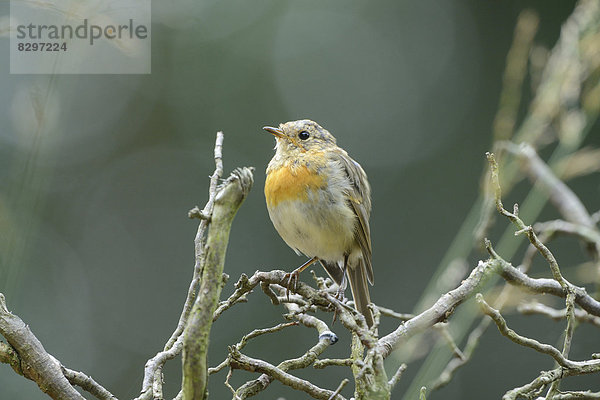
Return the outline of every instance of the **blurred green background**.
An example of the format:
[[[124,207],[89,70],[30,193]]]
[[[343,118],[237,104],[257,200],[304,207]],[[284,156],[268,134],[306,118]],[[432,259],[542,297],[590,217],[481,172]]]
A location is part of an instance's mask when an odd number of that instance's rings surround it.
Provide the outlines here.
[[[193,241],[198,222],[186,219],[189,208],[205,204],[216,130],[225,132],[224,157],[226,175],[236,166],[255,166],[255,186],[234,221],[226,267],[231,279],[222,294],[227,295],[241,273],[251,274],[258,269],[292,269],[304,262],[278,237],[267,215],[263,197],[264,170],[273,153],[274,139],[260,127],[301,118],[312,118],[334,134],[342,147],[366,169],[373,188],[372,230],[375,276],[372,300],[401,312],[411,312],[477,197],[501,87],[503,70],[517,17],[524,8],[533,8],[541,18],[536,43],[551,48],[559,35],[561,24],[573,9],[574,1],[444,1],[264,0],[152,2],[152,74],[125,76],[62,75],[21,76],[8,74],[8,37],[0,40],[3,57],[0,88],[0,291],[6,295],[9,308],[27,322],[48,351],[70,368],[86,372],[122,399],[135,397],[140,391],[144,362],[161,349],[176,325],[193,270]],[[450,399],[499,398],[507,389],[524,384],[552,365],[550,359],[512,344],[489,328],[474,359],[459,372],[451,384],[427,397]],[[271,326],[282,321],[283,309],[272,307],[264,295],[256,292],[249,301],[224,314],[213,327],[211,365],[217,365],[226,355],[227,347],[253,328]],[[318,340],[314,331],[297,327],[249,343],[246,353],[276,363],[287,357],[298,356]],[[0,399],[46,399],[33,382],[14,374],[8,365],[0,365]],[[563,325],[542,318],[513,315],[508,322],[543,342],[558,344]],[[597,331],[584,326],[577,331],[572,354],[576,360],[598,351]],[[571,183],[593,212],[599,208],[598,180],[580,179]],[[333,389],[346,374],[341,368],[324,371],[302,371],[297,374]],[[175,396],[180,384],[179,360],[166,364],[166,397]],[[256,398],[305,399],[305,395],[275,384]],[[229,398],[224,371],[210,378],[211,399]],[[565,240],[559,262],[573,263],[582,258],[579,247]],[[419,369],[419,362],[412,362],[392,397],[400,398]],[[345,357],[349,338],[325,352],[326,357]],[[598,381],[582,378],[573,382],[598,391]],[[231,382],[237,386],[253,375],[236,371]],[[587,142],[600,144],[599,134],[590,132]],[[390,374],[403,359],[389,358]],[[8,2],[1,2],[0,15],[9,15]],[[387,333],[395,323],[385,322],[380,332]],[[521,200],[517,192],[506,204]]]

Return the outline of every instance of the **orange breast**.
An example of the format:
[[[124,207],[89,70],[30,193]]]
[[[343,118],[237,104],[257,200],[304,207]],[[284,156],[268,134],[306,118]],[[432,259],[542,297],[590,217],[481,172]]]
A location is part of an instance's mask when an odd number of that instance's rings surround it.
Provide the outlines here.
[[[287,200],[296,200],[307,199],[309,190],[315,190],[324,187],[326,184],[324,177],[304,166],[293,168],[284,167],[271,171],[267,176],[265,184],[265,195],[268,207],[275,207],[279,202]]]

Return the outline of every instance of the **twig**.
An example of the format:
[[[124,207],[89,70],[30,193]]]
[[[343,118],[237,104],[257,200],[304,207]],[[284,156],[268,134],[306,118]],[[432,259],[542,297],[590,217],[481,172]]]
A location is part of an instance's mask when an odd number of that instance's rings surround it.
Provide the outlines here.
[[[407,368],[407,364],[403,363],[399,367],[395,373],[390,380],[389,383],[390,388],[393,389],[399,381],[403,373]]]
[[[452,351],[454,356],[464,361],[466,358],[462,351],[458,347],[454,339],[450,333],[448,329],[448,322],[443,322],[435,325],[434,324],[434,328],[439,331],[442,337],[446,342]]]
[[[600,368],[591,368],[583,370],[577,369],[567,369],[560,367],[549,371],[542,371],[539,376],[529,383],[519,387],[510,390],[501,398],[504,400],[515,400],[521,397],[532,398],[532,394],[540,392],[546,386],[558,380],[568,377],[578,375],[599,372]],[[572,392],[575,393],[588,393],[586,392]],[[555,396],[560,396],[560,394],[556,394]]]
[[[567,289],[569,285],[562,276],[557,262],[554,256],[550,251],[538,238],[531,226],[526,226],[522,220],[518,216],[518,208],[517,204],[514,205],[514,209],[512,213],[506,210],[503,206],[501,199],[501,189],[499,181],[498,166],[493,153],[486,153],[490,165],[491,177],[495,190],[495,197],[496,207],[499,213],[507,217],[518,229],[515,235],[523,233],[527,236],[530,242],[537,248],[540,253],[547,261],[555,280],[559,282],[563,288]]]
[[[563,182],[558,178],[546,164],[541,160],[532,146],[526,143],[518,145],[508,142],[502,142],[501,147],[520,158],[524,162],[525,170],[529,175],[532,182],[543,187],[549,194],[550,201],[567,221],[588,227],[593,227],[591,216],[577,195]]]
[[[230,176],[218,189],[214,203],[214,207],[209,230],[206,241],[206,255],[204,251],[196,252],[196,263],[202,264],[199,293],[195,300],[191,310],[183,334],[183,397],[190,400],[204,399],[208,375],[207,355],[208,351],[208,340],[216,307],[223,284],[222,278],[226,251],[231,227],[234,217],[253,184],[252,170],[248,168],[234,170]],[[215,154],[215,158],[219,159],[220,154]]]
[[[543,315],[556,321],[565,319],[566,315],[566,308],[559,310],[553,308],[537,302],[522,304],[517,307],[517,311],[525,315],[532,315],[534,314]],[[575,316],[577,321],[590,323],[596,326],[600,327],[600,318],[589,314],[581,309],[575,308]]]
[[[563,346],[563,349],[561,353],[563,357],[567,358],[569,354],[570,350],[576,322],[575,318],[574,293],[569,291],[566,298],[566,315],[567,325],[565,331]],[[560,379],[552,383],[546,396],[547,399],[553,399],[554,396],[558,391],[560,383]]]
[[[16,353],[21,361],[21,369],[23,372],[23,376],[36,382],[40,389],[54,399],[61,400],[85,400],[71,384],[64,375],[60,364],[54,357],[47,353],[41,343],[28,327],[20,318],[9,311],[6,305],[4,295],[0,292],[0,334],[5,338]]]
[[[391,309],[383,307],[378,305],[377,308],[381,314],[385,316],[390,317],[404,321],[408,320],[414,317],[415,317],[415,315],[410,313],[398,313]]]
[[[522,98],[522,84],[527,73],[527,65],[534,38],[537,32],[539,21],[538,15],[533,10],[525,10],[519,14],[514,31],[512,44],[507,56],[503,77],[503,83],[498,110],[493,121],[493,134],[494,142],[502,140],[510,140],[513,135],[516,121]],[[492,223],[494,202],[486,172],[483,178],[484,197],[479,220],[473,234],[476,243],[480,243]]]
[[[438,378],[432,385],[432,390],[436,390],[448,384],[452,379],[456,371],[470,360],[478,344],[481,337],[489,325],[490,319],[486,318],[481,320],[477,326],[469,335],[466,344],[462,353],[463,357],[456,356],[449,362]]]
[[[246,345],[248,341],[259,336],[272,333],[278,332],[288,327],[295,326],[299,324],[295,321],[294,322],[284,323],[279,324],[273,327],[261,329],[256,329],[252,331],[248,334],[243,336],[241,340],[234,346],[240,352]],[[228,365],[228,359],[226,359],[217,366],[213,368],[209,368],[208,371],[209,375],[218,372]]]
[[[480,261],[477,266],[465,280],[455,289],[445,294],[438,299],[433,306],[400,325],[395,331],[379,339],[378,346],[380,352],[384,358],[388,356],[392,350],[411,337],[425,329],[430,327],[439,322],[445,321],[453,312],[456,307],[474,294],[474,291],[478,289],[483,283],[486,277],[495,267],[494,263]]]
[[[214,151],[215,169],[210,179],[208,200],[204,208],[200,211],[197,207],[189,213],[190,218],[196,214],[201,219],[195,238],[195,262],[193,276],[189,286],[186,299],[176,328],[165,345],[163,350],[147,361],[145,366],[141,394],[136,400],[162,399],[162,369],[165,362],[181,353],[183,342],[182,334],[186,325],[191,310],[196,297],[196,293],[204,260],[204,239],[213,211],[218,182],[223,173],[222,150],[224,137],[223,132],[219,131],[216,136]]]
[[[326,359],[316,360],[312,366],[316,369],[323,369],[329,366],[347,366],[345,367],[352,366],[354,363],[354,359],[353,361],[350,357],[345,359]]]
[[[269,376],[292,388],[302,391],[317,399],[329,400],[334,394],[334,392],[317,386],[306,380],[294,376],[288,373],[283,369],[275,366],[265,361],[248,357],[244,355],[232,347],[230,353],[229,363],[232,368],[245,370],[251,372],[258,372]],[[332,398],[339,400],[345,399],[339,394]],[[243,388],[243,387],[235,392],[239,395]],[[245,396],[239,396],[243,399]]]
[[[303,308],[312,306],[305,300],[306,306],[302,307],[295,303],[282,302],[290,313],[287,317],[296,320],[284,326],[300,323],[307,327],[317,329],[319,342],[298,358],[283,361],[275,367],[280,373],[284,374],[290,370],[304,368],[315,362],[328,346],[337,342],[338,338],[323,321],[311,315],[306,314]],[[256,272],[251,278],[240,279],[234,293],[222,307],[226,308],[228,304],[233,304],[242,293],[247,293],[259,284],[263,287],[268,286],[279,290],[282,298],[286,289],[282,286],[286,280],[284,271],[271,271],[270,273]],[[236,390],[236,395],[243,399],[253,396],[266,389],[277,376],[264,372],[257,379],[247,382]],[[302,293],[302,298],[319,303],[326,309],[318,291],[300,282],[296,290]],[[231,365],[231,352],[238,352],[242,348],[234,345],[231,349],[227,362]]]
[[[333,400],[340,394],[342,389],[348,384],[349,380],[346,378],[342,380],[338,387],[330,397],[329,400]]]
[[[544,278],[532,278],[502,259],[493,249],[490,242],[486,240],[486,244],[488,251],[492,257],[492,259],[502,277],[509,283],[535,293],[540,293],[551,294],[565,299],[569,291],[561,286],[556,280]],[[589,295],[584,288],[575,286],[567,282],[575,296],[575,303],[592,315],[600,317],[600,303]]]
[[[537,232],[547,232],[548,235],[563,234],[574,236],[589,244],[593,244],[597,250],[600,248],[600,230],[583,225],[561,220],[555,220],[535,224],[534,227]],[[598,254],[596,250],[596,256]]]
[[[592,392],[588,390],[586,391],[569,391],[561,392],[554,394],[552,400],[585,400],[600,399],[600,392]]]
[[[91,394],[100,400],[118,400],[115,396],[99,384],[91,377],[83,373],[72,370],[62,366],[62,370],[65,376],[71,384],[76,385],[80,387],[87,392]]]
[[[531,382],[525,385],[509,390],[502,398],[502,400],[515,400],[522,396],[526,396],[531,398],[530,394],[535,393],[539,393],[546,385],[550,384],[555,381],[564,377],[564,370],[561,368],[557,368],[550,371],[542,371],[540,375]]]
[[[490,316],[497,326],[502,335],[508,338],[512,341],[522,346],[531,348],[541,353],[549,355],[562,367],[568,369],[579,370],[586,373],[600,371],[600,360],[580,361],[572,361],[568,359],[557,349],[553,346],[541,343],[534,339],[527,338],[523,336],[519,335],[507,326],[506,322],[500,313],[487,304],[480,293],[477,293],[476,299],[482,310],[486,315]]]

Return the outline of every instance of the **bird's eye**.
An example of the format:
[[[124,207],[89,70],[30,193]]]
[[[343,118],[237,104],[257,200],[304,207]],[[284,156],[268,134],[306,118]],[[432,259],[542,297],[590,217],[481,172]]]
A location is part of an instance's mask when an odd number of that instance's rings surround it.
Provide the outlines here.
[[[301,131],[298,135],[298,136],[301,140],[305,140],[309,138],[310,136],[310,134],[306,131]]]

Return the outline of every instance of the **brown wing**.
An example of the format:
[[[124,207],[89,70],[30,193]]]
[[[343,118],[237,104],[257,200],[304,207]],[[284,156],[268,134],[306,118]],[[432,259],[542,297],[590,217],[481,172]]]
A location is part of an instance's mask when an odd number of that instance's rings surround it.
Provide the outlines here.
[[[360,165],[352,159],[342,149],[342,164],[351,183],[351,188],[348,194],[348,200],[357,217],[359,223],[356,230],[356,237],[362,252],[366,273],[369,283],[374,284],[374,277],[372,263],[371,259],[372,255],[371,240],[369,222],[369,218],[371,209],[370,188],[366,174]]]

